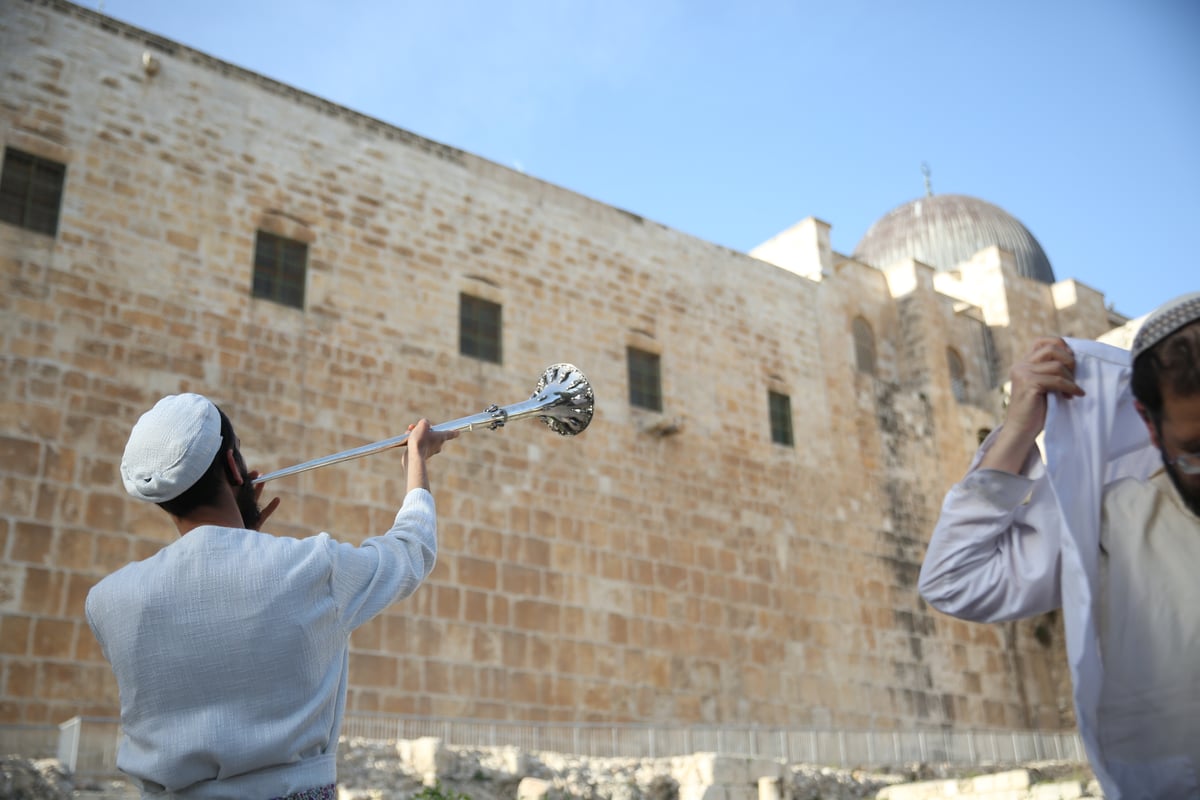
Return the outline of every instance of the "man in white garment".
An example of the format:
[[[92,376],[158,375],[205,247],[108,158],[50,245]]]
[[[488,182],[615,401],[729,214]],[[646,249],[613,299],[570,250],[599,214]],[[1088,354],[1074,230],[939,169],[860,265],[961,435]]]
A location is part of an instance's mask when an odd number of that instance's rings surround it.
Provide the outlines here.
[[[346,706],[351,632],[415,590],[432,570],[437,554],[436,513],[426,463],[457,433],[434,431],[425,419],[412,426],[402,460],[408,486],[391,528],[356,545],[335,540],[326,533],[298,539],[258,532],[279,499],[260,511],[257,473],[247,469],[231,420],[205,396],[189,393],[164,397],[134,424],[119,467],[127,492],[138,500],[156,503],[168,513],[180,537],[149,558],[129,564],[100,581],[87,595],[86,616],[118,681],[122,735],[116,765],[139,785],[143,798],[215,800],[334,800],[336,796],[336,750]]]
[[[928,548],[919,583],[920,593],[934,608],[959,618],[984,622],[1012,620],[1063,608],[1078,724],[1092,764],[1108,799],[1200,797],[1200,292],[1179,297],[1151,313],[1137,332],[1130,352],[1092,342],[1042,338],[1012,371],[1012,395],[1004,423],[983,443],[966,477],[949,491]],[[1035,441],[1044,432],[1043,454]]]

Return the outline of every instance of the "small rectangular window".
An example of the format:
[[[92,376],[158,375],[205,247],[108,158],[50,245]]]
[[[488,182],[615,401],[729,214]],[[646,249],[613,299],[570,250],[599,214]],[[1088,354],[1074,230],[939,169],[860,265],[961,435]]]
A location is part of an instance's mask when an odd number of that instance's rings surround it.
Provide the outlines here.
[[[769,418],[770,422],[772,443],[788,446],[794,446],[791,409],[790,402],[790,396],[773,391],[768,391]]]
[[[630,405],[653,411],[662,412],[662,401],[660,355],[632,347],[627,350],[630,397]]]
[[[11,148],[6,148],[0,180],[0,220],[40,233],[55,236],[59,219],[66,168],[64,164],[52,161]]]
[[[497,364],[502,363],[502,305],[460,292],[460,354]]]
[[[252,293],[254,297],[265,299],[299,309],[304,309],[307,256],[307,244],[259,230],[256,239]]]

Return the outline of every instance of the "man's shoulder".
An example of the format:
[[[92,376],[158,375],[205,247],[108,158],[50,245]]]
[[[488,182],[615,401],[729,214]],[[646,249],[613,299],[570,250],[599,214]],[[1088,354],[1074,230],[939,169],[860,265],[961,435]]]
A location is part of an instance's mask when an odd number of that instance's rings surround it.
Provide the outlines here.
[[[85,599],[85,609],[86,615],[93,628],[109,617],[111,611],[127,607],[132,592],[145,583],[148,575],[154,568],[152,563],[158,557],[157,553],[146,559],[128,563],[100,579],[88,592]]]
[[[1146,478],[1128,476],[1116,480],[1105,486],[1103,498],[1105,509],[1118,509],[1150,502],[1161,490],[1151,478]]]
[[[166,546],[147,558],[127,563],[101,578],[91,589],[88,594],[89,598],[94,595],[101,595],[107,592],[117,591],[121,586],[140,581],[148,574],[157,570]]]
[[[165,587],[184,579],[185,574],[196,573],[190,565],[201,563],[226,572],[235,564],[246,569],[284,563],[297,563],[308,554],[324,553],[323,543],[331,538],[325,533],[301,539],[274,535],[246,529],[221,529],[205,526],[190,531],[146,558],[126,564],[100,579],[88,592],[86,604],[90,609],[102,604],[118,607],[132,598],[143,595],[153,587]]]
[[[168,543],[146,558],[127,563],[100,579],[89,592],[89,596],[122,591],[121,587],[134,586],[149,581],[174,569],[176,565],[200,557],[196,552],[210,548],[212,540],[205,536],[205,529],[212,526],[202,526],[191,531]]]
[[[1157,510],[1165,500],[1170,500],[1175,490],[1164,470],[1161,469],[1146,478],[1126,477],[1110,483],[1105,489],[1103,500],[1103,512],[1107,524],[1125,523],[1141,524],[1147,521]]]

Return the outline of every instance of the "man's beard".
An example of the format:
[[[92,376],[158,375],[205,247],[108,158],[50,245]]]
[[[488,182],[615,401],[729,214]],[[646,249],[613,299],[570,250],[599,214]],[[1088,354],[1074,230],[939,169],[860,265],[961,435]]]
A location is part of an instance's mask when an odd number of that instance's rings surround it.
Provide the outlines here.
[[[237,489],[236,496],[236,502],[246,529],[257,530],[260,522],[261,512],[255,496],[255,487],[246,469],[240,468],[242,483]]]
[[[1166,455],[1162,454],[1165,469],[1179,495],[1193,514],[1200,516],[1200,490],[1193,484],[1188,484],[1176,466],[1168,462]]]

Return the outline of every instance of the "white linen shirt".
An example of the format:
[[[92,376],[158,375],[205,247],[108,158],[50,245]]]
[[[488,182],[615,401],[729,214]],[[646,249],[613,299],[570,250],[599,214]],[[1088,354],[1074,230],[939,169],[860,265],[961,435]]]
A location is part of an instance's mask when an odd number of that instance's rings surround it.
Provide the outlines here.
[[[1125,477],[1145,480],[1163,465],[1135,408],[1129,385],[1131,370],[1128,351],[1091,341],[1069,339],[1076,360],[1075,379],[1087,394],[1065,400],[1050,394],[1043,440],[1044,464],[1036,451],[1030,454],[1020,476],[976,467],[996,435],[995,431],[981,446],[966,477],[949,491],[928,548],[919,579],[919,592],[935,608],[954,617],[981,622],[998,622],[1031,616],[1062,607],[1078,729],[1096,775],[1108,799],[1200,797],[1194,766],[1177,758],[1138,766],[1109,763],[1101,752],[1096,725],[1103,675],[1094,605],[1099,580],[1100,528],[1104,489]]]
[[[390,530],[357,546],[338,542],[325,533],[301,540],[251,531],[203,525],[190,531],[148,559],[125,566],[99,582],[86,597],[86,617],[115,673],[120,693],[122,738],[116,763],[141,786],[144,798],[272,798],[336,782],[336,750],[346,703],[350,633],[395,601],[412,593],[433,568],[436,556],[436,517],[432,495],[425,489],[410,490]]]

